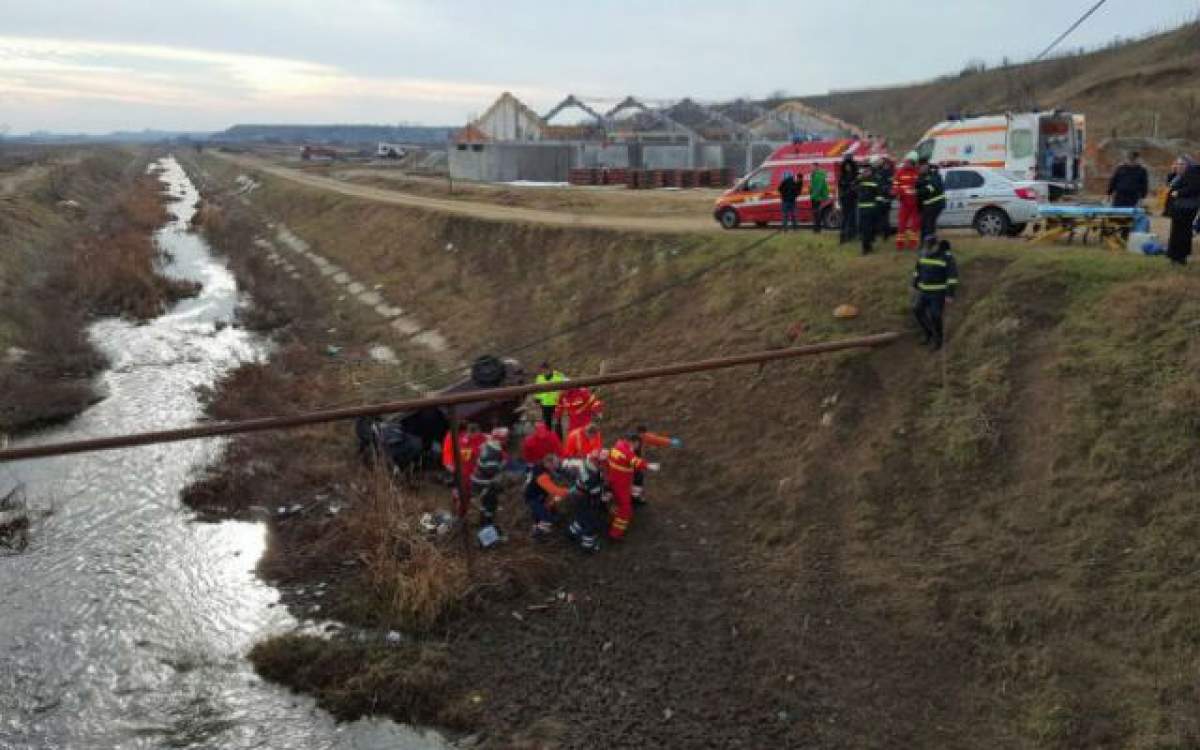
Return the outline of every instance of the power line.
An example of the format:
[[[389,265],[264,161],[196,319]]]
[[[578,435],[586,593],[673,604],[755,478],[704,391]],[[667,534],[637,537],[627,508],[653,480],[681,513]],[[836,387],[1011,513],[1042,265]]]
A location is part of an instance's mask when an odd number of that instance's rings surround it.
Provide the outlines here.
[[[1039,55],[1035,57],[1033,61],[1036,62],[1040,60],[1044,57],[1102,6],[1107,0],[1100,0],[1077,20],[1064,32],[1058,37],[1044,50]]]

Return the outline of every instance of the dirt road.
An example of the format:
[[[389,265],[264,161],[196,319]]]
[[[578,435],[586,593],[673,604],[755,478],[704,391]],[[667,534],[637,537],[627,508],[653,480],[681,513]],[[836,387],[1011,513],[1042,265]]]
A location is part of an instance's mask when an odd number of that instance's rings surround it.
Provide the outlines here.
[[[718,226],[708,214],[691,217],[658,217],[598,215],[504,206],[487,203],[432,198],[381,188],[349,183],[276,165],[249,156],[215,153],[220,157],[245,168],[307,186],[367,200],[494,220],[533,223],[582,228],[618,229],[648,232],[675,233],[712,232],[720,230]]]

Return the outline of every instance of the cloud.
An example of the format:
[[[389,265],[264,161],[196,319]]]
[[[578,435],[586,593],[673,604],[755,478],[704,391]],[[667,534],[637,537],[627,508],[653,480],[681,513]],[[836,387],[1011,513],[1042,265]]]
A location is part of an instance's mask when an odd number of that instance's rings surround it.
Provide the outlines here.
[[[463,81],[353,74],[337,66],[294,59],[157,45],[0,36],[0,97],[30,105],[51,100],[91,100],[226,112],[232,114],[249,110],[287,112],[292,117],[309,109],[311,120],[324,120],[341,106],[359,113],[375,102],[383,119],[410,104],[441,105],[443,110],[457,114],[480,108],[502,91],[504,86]],[[524,92],[550,96],[525,87]]]

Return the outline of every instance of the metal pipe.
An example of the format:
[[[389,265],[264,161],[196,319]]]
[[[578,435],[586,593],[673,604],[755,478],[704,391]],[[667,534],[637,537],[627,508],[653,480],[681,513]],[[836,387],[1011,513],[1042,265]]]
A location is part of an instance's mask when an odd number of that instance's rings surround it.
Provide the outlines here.
[[[175,429],[0,450],[0,462],[123,448],[178,441],[298,427],[360,417],[476,402],[509,400],[537,393],[652,379],[859,348],[874,348],[892,343],[900,337],[900,333],[888,332],[859,338],[654,367],[604,375],[589,376],[561,382],[511,386],[313,412],[288,416],[268,417]]]

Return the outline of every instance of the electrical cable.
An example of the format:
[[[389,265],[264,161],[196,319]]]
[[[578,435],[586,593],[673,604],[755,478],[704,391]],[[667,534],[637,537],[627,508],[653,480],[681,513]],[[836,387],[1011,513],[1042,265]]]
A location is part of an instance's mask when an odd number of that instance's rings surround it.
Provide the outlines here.
[[[1093,14],[1108,0],[1099,0],[1064,32],[1058,37],[1044,50],[1034,58],[1033,62],[1037,62],[1043,58]]]

